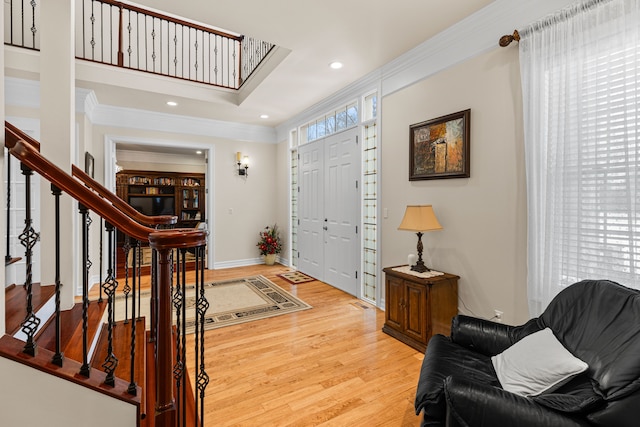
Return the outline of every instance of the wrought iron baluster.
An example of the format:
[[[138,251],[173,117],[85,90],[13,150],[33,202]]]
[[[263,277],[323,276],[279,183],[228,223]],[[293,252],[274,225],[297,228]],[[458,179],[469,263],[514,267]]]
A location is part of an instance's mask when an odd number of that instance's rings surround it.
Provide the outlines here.
[[[114,259],[115,250],[114,233],[114,228],[108,221],[105,226],[108,233],[108,269],[107,278],[103,284],[105,295],[107,296],[108,306],[108,344],[107,355],[102,366],[107,374],[104,383],[111,386],[115,384],[114,372],[118,364],[118,359],[113,353],[113,338],[114,316],[114,296],[118,283],[115,278],[114,269],[115,260]]]
[[[156,53],[155,46],[155,39],[156,35],[155,28],[155,18],[152,17],[152,30],[151,34],[152,38],[152,58],[153,72],[155,72]]]
[[[134,294],[135,294],[136,282],[137,284],[138,292],[138,296],[137,300],[138,304],[138,314],[141,311],[140,306],[140,300],[139,296],[141,272],[142,260],[142,247],[140,241],[136,240],[137,256],[137,261],[136,276],[134,276]],[[136,304],[136,300],[134,295],[132,302],[132,306]]]
[[[6,248],[5,263],[9,263],[11,261],[12,257],[10,253],[11,251],[11,183],[12,185],[11,169],[12,157],[9,153],[7,149],[5,152],[5,156],[7,159],[7,178],[6,201],[6,205],[7,209],[6,214]]]
[[[85,21],[86,16],[85,5],[86,1],[83,0],[82,3],[82,57],[86,59],[86,50],[85,46],[86,42],[85,36],[86,34]]]
[[[177,67],[178,61],[177,56],[178,46],[177,48],[178,36],[177,38],[178,30],[178,25],[174,23],[174,40],[173,38],[174,44],[174,61],[173,59],[174,65],[174,70],[176,78],[178,76]]]
[[[92,48],[92,54],[91,56],[92,60],[95,60],[95,43],[96,45],[95,36],[95,17],[94,8],[95,0],[92,0],[91,11],[90,22],[91,20],[91,37],[90,44]]]
[[[176,385],[176,413],[177,411],[176,419],[181,421],[181,415],[183,410],[182,389],[182,381],[184,377],[184,361],[182,352],[183,350],[182,342],[183,306],[185,305],[182,281],[180,275],[181,274],[180,257],[178,253],[176,266],[177,274],[177,278],[172,301],[175,309],[176,317],[176,362],[174,366],[173,373]]]
[[[35,334],[41,321],[33,312],[33,291],[32,286],[33,274],[32,270],[33,266],[33,253],[32,249],[39,239],[39,234],[34,229],[32,225],[31,208],[31,178],[33,171],[28,167],[21,163],[21,167],[22,173],[25,177],[25,226],[23,232],[19,237],[21,243],[25,248],[26,271],[25,288],[27,295],[27,299],[26,316],[21,325],[21,329],[27,337],[23,352],[35,357],[37,350],[37,345],[34,339]]]
[[[186,347],[187,325],[186,311],[187,307],[186,294],[187,289],[186,280],[186,249],[177,249],[176,252],[178,259],[181,264],[181,268],[182,276],[181,285],[183,289],[183,293],[185,298],[185,301],[183,305],[183,328],[181,336],[182,342],[182,359],[186,370]],[[182,397],[183,407],[186,406],[187,393],[186,392],[186,387],[183,387],[182,392]],[[183,421],[182,425],[186,427],[186,409],[183,409]],[[181,252],[182,257],[178,256]]]
[[[194,65],[195,75],[194,79],[197,80],[198,78],[198,43],[197,36],[198,32],[196,29],[195,35],[196,41],[195,39],[194,46],[194,50],[195,48],[194,55]]]
[[[162,74],[162,55],[163,51],[162,44],[162,37],[163,19],[159,19],[159,38],[158,36],[159,44],[158,48],[159,54],[159,62],[158,60],[159,66],[159,73]]]
[[[145,38],[144,42],[145,52],[145,70],[148,70],[148,51],[147,32],[147,22],[148,20],[145,16],[144,18],[144,25],[145,29],[144,34]]]
[[[128,65],[130,68],[132,64],[131,59],[132,52],[131,41],[131,34],[132,30],[131,19],[131,11],[132,10],[128,9],[128,22],[127,26],[128,36],[128,46],[127,50],[128,56]]]
[[[55,200],[55,337],[55,353],[52,359],[52,363],[58,366],[62,366],[63,364],[64,356],[61,350],[61,316],[60,307],[61,303],[60,296],[61,291],[60,272],[60,198],[62,191],[51,183],[51,190]]]
[[[123,289],[124,298],[125,306],[125,318],[124,323],[127,324],[128,322],[128,300],[131,289],[129,285],[129,254],[131,249],[130,238],[129,236],[125,236],[124,239],[123,249],[124,257],[125,281]]]
[[[197,303],[197,317],[196,328],[200,327],[199,340],[199,349],[196,347],[196,358],[199,356],[199,360],[196,359],[196,367],[197,370],[196,385],[199,395],[196,401],[196,413],[199,406],[200,409],[200,425],[204,426],[204,406],[205,390],[209,383],[209,377],[205,369],[205,329],[206,313],[209,307],[209,303],[206,298],[205,294],[204,271],[204,245],[194,249],[196,257],[195,263],[196,289],[200,288]],[[196,334],[196,339],[199,337]]]
[[[10,44],[12,45],[14,44],[13,37],[13,19],[10,19]],[[11,0],[10,3],[10,17],[13,18],[13,0]]]
[[[131,395],[137,395],[137,385],[135,381],[135,355],[136,333],[136,329],[138,318],[136,315],[136,283],[137,285],[136,275],[134,274],[132,285],[132,302],[131,325],[130,355],[130,381],[127,392]],[[133,268],[136,269],[136,258],[135,254],[137,250],[139,255],[140,249],[140,242],[136,240],[134,247],[134,261]]]
[[[219,44],[218,40],[219,36],[215,35],[215,45],[214,49],[215,59],[215,64],[214,71],[215,83],[218,83],[218,54],[219,50],[218,48]]]
[[[104,221],[102,217],[100,217],[100,223],[99,230],[100,228],[99,255],[99,284],[100,282],[99,291],[99,297],[98,302],[101,303],[103,302],[102,294],[103,272],[103,229],[103,221]]]
[[[152,250],[152,261],[150,273],[151,281],[150,310],[150,342],[156,342],[157,333],[158,311],[158,273],[157,266],[158,254],[156,250]]]
[[[237,43],[234,41],[232,41],[233,47],[233,52],[232,56],[233,60],[233,66],[232,64],[233,70],[232,74],[233,78],[233,87],[237,88],[238,86],[238,75],[236,62],[237,56],[237,50],[236,52]]]
[[[25,23],[24,4],[24,0],[22,0],[21,5],[21,26],[22,30],[21,41],[22,46],[25,46]]]
[[[80,374],[86,377],[90,377],[91,368],[88,362],[88,353],[89,349],[88,344],[88,309],[89,305],[88,290],[88,273],[86,268],[88,259],[88,208],[81,204],[79,204],[79,209],[82,219],[82,262],[84,267],[83,271],[82,280],[82,342],[83,351],[82,354],[83,362],[80,370]]]

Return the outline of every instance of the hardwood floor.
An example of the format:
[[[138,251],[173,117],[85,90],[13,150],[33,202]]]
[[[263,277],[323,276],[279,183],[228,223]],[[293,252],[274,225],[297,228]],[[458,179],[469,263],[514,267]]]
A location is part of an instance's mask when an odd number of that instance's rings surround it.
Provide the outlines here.
[[[276,274],[290,270],[282,265],[260,266],[205,271],[205,280],[210,281],[261,274],[311,305],[314,309],[207,331],[205,335],[205,351],[206,369],[210,379],[205,398],[205,426],[404,426],[418,426],[420,422],[413,409],[416,385],[423,354],[381,332],[384,321],[384,312],[318,280],[293,286]],[[189,335],[188,348],[193,348],[193,335]]]

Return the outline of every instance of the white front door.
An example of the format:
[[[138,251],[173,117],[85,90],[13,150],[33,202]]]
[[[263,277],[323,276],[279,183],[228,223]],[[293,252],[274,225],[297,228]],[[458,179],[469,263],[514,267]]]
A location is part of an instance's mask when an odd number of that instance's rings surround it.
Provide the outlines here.
[[[323,161],[323,146],[321,140],[299,147],[299,205],[298,252],[298,266],[299,270],[319,280],[323,280],[323,223],[324,219],[323,212],[324,190]]]
[[[300,271],[314,277],[353,295],[358,296],[358,272],[360,265],[360,243],[358,226],[360,215],[360,191],[358,182],[360,174],[360,153],[357,141],[358,128],[356,128],[299,147],[299,204],[298,267]]]
[[[330,136],[324,141],[325,159],[325,250],[324,281],[357,297],[358,283],[357,273],[360,263],[359,221],[360,215],[360,192],[359,187],[360,163],[356,129]]]

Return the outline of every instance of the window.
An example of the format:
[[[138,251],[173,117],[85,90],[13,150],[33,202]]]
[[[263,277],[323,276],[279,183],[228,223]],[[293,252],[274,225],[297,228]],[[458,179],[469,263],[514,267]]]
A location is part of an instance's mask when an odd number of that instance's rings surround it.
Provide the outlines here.
[[[524,111],[524,129],[527,170],[528,224],[528,290],[531,316],[538,315],[562,288],[584,279],[607,278],[635,288],[640,287],[640,169],[640,3],[623,0],[580,3],[562,10],[556,15],[534,24],[521,32],[520,55]]]
[[[357,102],[353,102],[339,109],[333,111],[300,127],[300,144],[302,144],[322,138],[358,125],[358,106]]]

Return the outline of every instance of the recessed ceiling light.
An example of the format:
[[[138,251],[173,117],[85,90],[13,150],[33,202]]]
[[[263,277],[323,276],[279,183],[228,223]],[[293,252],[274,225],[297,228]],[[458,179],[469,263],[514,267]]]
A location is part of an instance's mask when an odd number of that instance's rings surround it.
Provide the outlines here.
[[[264,114],[260,115],[260,118],[264,119],[268,119],[269,117],[269,115],[267,114]]]
[[[343,63],[338,61],[334,61],[329,64],[329,66],[333,69],[341,69],[343,67]]]
[[[177,102],[171,101],[167,101],[167,103],[165,103],[169,106],[177,106]]]
[[[197,150],[196,153],[197,154],[199,155],[203,153],[202,152],[201,150]]]

